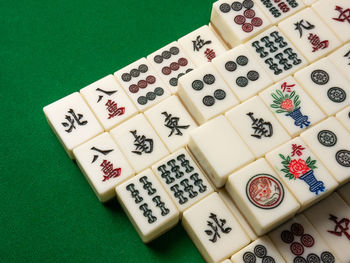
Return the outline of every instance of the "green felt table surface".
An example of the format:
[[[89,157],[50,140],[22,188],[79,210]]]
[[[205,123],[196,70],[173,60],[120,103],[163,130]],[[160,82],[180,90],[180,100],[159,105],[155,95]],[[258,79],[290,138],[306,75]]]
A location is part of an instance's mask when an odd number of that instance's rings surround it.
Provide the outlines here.
[[[0,4],[0,76],[1,120],[0,207],[0,262],[203,262],[202,257],[180,224],[148,245],[143,244],[117,201],[113,200],[105,205],[100,203],[75,163],[70,160],[49,126],[42,111],[43,107],[141,58],[209,22],[213,0],[185,0],[169,1],[165,0],[149,1],[143,0],[135,1],[129,0],[107,1],[88,0],[82,1],[60,0],[56,1],[48,0],[2,0]]]

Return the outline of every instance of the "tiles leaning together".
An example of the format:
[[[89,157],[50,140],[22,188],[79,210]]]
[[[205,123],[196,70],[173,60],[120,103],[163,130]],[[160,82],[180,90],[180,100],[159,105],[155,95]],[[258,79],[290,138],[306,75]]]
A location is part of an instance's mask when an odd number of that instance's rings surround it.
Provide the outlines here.
[[[297,0],[281,1],[258,0],[230,1],[221,0],[214,3],[209,26],[205,25],[143,58],[71,94],[43,108],[46,118],[71,159],[75,159],[99,200],[105,202],[116,196],[143,241],[149,242],[171,228],[180,221],[207,262],[219,262],[230,257],[232,262],[246,262],[258,258],[276,261],[318,257],[322,259],[349,259],[349,255],[341,255],[338,248],[319,240],[327,220],[337,222],[337,214],[330,219],[322,219],[322,203],[341,197],[332,193],[339,185],[344,185],[338,193],[345,200],[343,208],[350,211],[347,191],[350,179],[350,62],[350,35],[350,24],[339,15],[340,8],[350,8],[346,0],[318,1],[313,2]],[[301,242],[292,249],[288,242],[300,237]],[[317,245],[308,247],[310,239],[317,240]],[[299,234],[301,228],[309,235]],[[302,249],[310,254],[297,253]],[[335,208],[328,213],[339,213]],[[259,237],[270,232],[269,236]]]

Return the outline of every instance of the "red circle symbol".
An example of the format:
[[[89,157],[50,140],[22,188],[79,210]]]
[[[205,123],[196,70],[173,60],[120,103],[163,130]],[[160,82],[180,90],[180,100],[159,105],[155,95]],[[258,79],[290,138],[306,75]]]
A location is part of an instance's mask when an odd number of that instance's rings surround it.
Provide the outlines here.
[[[245,17],[250,19],[254,17],[255,17],[255,11],[251,9],[248,9],[244,11],[244,15]]]
[[[147,81],[143,80],[140,80],[137,85],[138,85],[138,87],[142,89],[147,87]]]
[[[178,60],[178,64],[181,66],[185,66],[189,63],[188,62],[186,58],[181,58]]]
[[[171,71],[170,67],[166,67],[168,66],[162,68],[162,72],[164,75],[168,75],[172,72]]]
[[[129,86],[129,91],[132,93],[137,93],[139,91],[139,87],[137,85],[133,84]]]
[[[314,239],[311,235],[307,234],[305,234],[301,236],[301,243],[306,247],[312,247],[314,244]]]
[[[251,24],[256,27],[258,27],[262,25],[263,23],[262,19],[258,17],[254,17],[251,21]]]
[[[241,15],[237,15],[236,17],[235,15],[234,21],[236,24],[241,25],[245,23],[246,19],[245,17]]]
[[[156,78],[152,75],[150,75],[146,77],[146,82],[149,84],[154,84],[156,80]]]
[[[253,29],[253,28],[252,24],[248,23],[244,23],[242,26],[242,30],[247,33],[251,32]]]
[[[297,242],[293,242],[290,247],[291,252],[295,255],[298,256],[302,255],[304,253],[304,249],[303,245]]]
[[[179,65],[178,63],[174,62],[173,61],[170,65],[170,68],[174,71],[178,70],[180,66]]]

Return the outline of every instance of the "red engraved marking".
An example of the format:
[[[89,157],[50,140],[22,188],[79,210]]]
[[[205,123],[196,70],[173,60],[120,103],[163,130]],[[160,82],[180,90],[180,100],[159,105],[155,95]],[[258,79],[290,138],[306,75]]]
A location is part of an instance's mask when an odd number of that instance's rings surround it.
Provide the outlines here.
[[[303,150],[305,149],[302,145],[292,144],[292,150],[291,155],[292,157],[296,155],[299,156],[301,156],[303,154],[302,151]]]
[[[181,66],[186,66],[188,64],[188,60],[185,58],[181,58],[178,60],[178,64]]]
[[[171,71],[170,67],[166,66],[162,68],[162,72],[164,75],[168,75],[172,72]]]
[[[236,17],[235,15],[234,22],[239,25],[243,25],[245,23],[246,19],[245,17],[241,15],[237,15]]]
[[[139,83],[137,84],[139,88],[141,88],[142,89],[147,87],[147,81],[145,80],[141,80],[137,82]]]
[[[331,213],[329,219],[335,223],[334,229],[333,231],[329,230],[327,231],[330,233],[340,237],[341,236],[344,234],[344,235],[350,242],[350,237],[349,228],[350,220],[347,218],[343,218],[340,220],[337,219],[339,218],[333,215]]]
[[[311,247],[313,246],[315,242],[313,237],[311,235],[307,234],[303,234],[301,237],[301,243],[306,247]]]
[[[283,82],[281,85],[281,88],[283,92],[287,92],[285,91],[290,92],[291,92],[291,89],[290,88],[295,86],[295,84],[288,85],[287,82]]]
[[[248,9],[244,11],[244,15],[245,17],[250,19],[254,17],[255,17],[255,11],[251,9]]]
[[[204,53],[209,62],[211,62],[212,59],[216,57],[216,55],[213,49],[211,49],[207,48]]]
[[[113,164],[110,162],[104,159],[100,166],[103,168],[101,169],[104,174],[103,177],[104,177],[103,182],[108,180],[112,178],[115,178],[121,175],[121,168],[113,168]]]
[[[291,226],[291,230],[293,234],[297,236],[301,236],[304,232],[304,229],[302,225],[298,223],[293,223]]]
[[[137,93],[139,91],[139,87],[137,85],[133,84],[129,86],[129,91],[132,93]]]
[[[180,66],[179,65],[178,63],[174,62],[173,61],[170,65],[170,68],[174,71],[178,70]]]
[[[320,41],[320,39],[318,35],[310,33],[308,39],[309,40],[313,48],[312,52],[318,51],[320,49],[324,49],[328,47],[329,45],[329,41],[327,40]]]
[[[286,13],[287,12],[290,10],[286,3],[284,2],[282,2],[278,4],[278,6],[282,12]]]
[[[293,242],[290,246],[290,249],[293,254],[297,256],[299,256],[303,254],[304,253],[304,249],[303,245],[297,242]]]
[[[262,19],[258,17],[254,17],[251,21],[251,24],[256,27],[258,27],[262,25],[263,23]]]
[[[154,84],[156,80],[156,78],[152,75],[150,75],[146,77],[146,82],[149,84]]]
[[[242,25],[242,30],[247,33],[251,32],[253,29],[253,28],[252,24],[248,23],[246,23]]]
[[[125,112],[125,107],[118,107],[116,102],[111,100],[108,100],[105,106],[107,106],[107,111],[109,112],[109,116],[108,119],[113,118],[113,117],[123,115]]]
[[[346,20],[349,24],[350,22],[350,8],[348,8],[344,10],[343,11],[343,7],[337,6],[336,5],[335,10],[339,12],[339,16],[336,18],[334,18],[332,19],[340,22],[346,22]]]

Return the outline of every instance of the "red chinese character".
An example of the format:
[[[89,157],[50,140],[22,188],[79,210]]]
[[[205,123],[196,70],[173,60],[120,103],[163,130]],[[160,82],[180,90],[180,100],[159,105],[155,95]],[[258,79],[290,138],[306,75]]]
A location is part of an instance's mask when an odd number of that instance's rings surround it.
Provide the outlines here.
[[[312,44],[313,48],[312,52],[314,52],[320,49],[324,49],[328,47],[329,46],[329,42],[328,40],[320,41],[320,39],[318,35],[310,33],[308,39],[309,39],[311,44]]]
[[[113,164],[110,162],[104,159],[100,166],[102,167],[102,172],[104,173],[103,177],[104,177],[103,181],[105,181],[111,178],[115,178],[121,175],[121,168],[117,168],[113,169]]]
[[[293,144],[292,145],[292,151],[291,156],[293,157],[294,155],[301,156],[302,154],[302,150],[306,149],[301,145]]]
[[[209,62],[216,57],[216,55],[213,49],[211,49],[207,48],[204,53],[207,58]]]
[[[125,108],[123,107],[118,108],[117,103],[111,100],[108,100],[105,105],[107,106],[107,110],[109,113],[109,115],[108,119],[112,118],[113,117],[123,115],[125,111]]]
[[[343,22],[348,21],[346,22],[350,23],[350,8],[348,8],[344,10],[343,9],[342,7],[338,6],[336,6],[335,10],[339,12],[339,14],[338,18],[334,18],[332,19],[340,22]]]
[[[333,221],[335,223],[334,230],[332,231],[328,230],[329,233],[339,236],[342,236],[343,233],[347,238],[349,241],[350,239],[350,233],[348,233],[350,220],[346,218],[344,218],[338,221],[336,216],[330,214],[329,220]]]
[[[288,85],[287,82],[285,82],[281,84],[281,89],[284,91],[282,92],[288,91],[286,92],[291,92],[291,89],[290,88],[295,86],[295,84]]]

